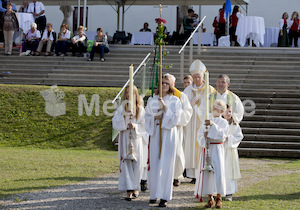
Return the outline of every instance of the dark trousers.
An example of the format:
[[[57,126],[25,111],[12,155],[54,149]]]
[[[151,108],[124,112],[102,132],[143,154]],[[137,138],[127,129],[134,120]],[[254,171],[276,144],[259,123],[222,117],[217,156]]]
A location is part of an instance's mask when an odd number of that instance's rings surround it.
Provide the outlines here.
[[[296,31],[291,31],[290,29],[289,34],[289,45],[292,46],[293,40],[294,38],[294,46],[297,47],[298,47],[298,32]]]
[[[30,41],[26,41],[22,43],[22,52],[26,52],[26,50],[30,50],[34,52],[37,50],[39,44],[39,40],[32,40]]]
[[[4,42],[4,37],[3,30],[0,30],[0,42]],[[0,19],[4,13],[0,12]],[[4,27],[0,24],[0,27],[2,27],[1,29],[4,29],[2,28]],[[1,0],[0,2],[1,4]]]
[[[81,54],[86,52],[86,47],[82,41],[80,41],[74,44],[72,44],[72,53],[74,56],[76,52],[79,52]]]
[[[108,53],[109,52],[109,48],[108,48],[104,45],[100,45],[96,46],[93,46],[90,54],[90,58],[93,59],[94,57],[95,52],[100,52],[100,58],[104,58],[104,53]]]
[[[38,29],[41,33],[44,32],[44,31],[46,27],[46,23],[47,21],[45,16],[40,16],[42,17],[39,17],[35,19],[35,23],[37,24],[37,31]]]
[[[68,41],[57,41],[55,49],[55,54],[57,54],[61,51],[62,54],[66,54]]]

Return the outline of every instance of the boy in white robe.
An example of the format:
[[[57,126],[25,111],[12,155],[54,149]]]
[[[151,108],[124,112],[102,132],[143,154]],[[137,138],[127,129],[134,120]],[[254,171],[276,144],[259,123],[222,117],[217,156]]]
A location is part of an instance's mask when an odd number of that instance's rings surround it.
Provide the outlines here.
[[[118,189],[122,191],[127,191],[127,197],[124,199],[130,202],[133,197],[138,197],[138,192],[140,189],[140,183],[142,171],[142,165],[143,159],[142,152],[143,136],[145,132],[145,118],[144,120],[145,110],[141,104],[140,100],[135,100],[136,102],[134,105],[134,111],[129,111],[128,107],[128,103],[123,103],[117,110],[115,115],[112,119],[113,128],[119,131],[118,151],[119,155],[119,182]],[[129,100],[129,86],[125,88],[124,100]],[[135,85],[133,89],[134,93],[134,99],[140,99],[136,86]],[[134,160],[127,159],[130,153],[137,159]],[[130,152],[130,145],[131,141],[133,146],[133,152]],[[132,138],[130,140],[130,133]]]
[[[162,99],[157,95],[149,98],[146,106],[145,125],[146,130],[150,136],[149,148],[150,162],[150,166],[148,176],[148,184],[150,191],[150,203],[152,204],[156,203],[156,199],[160,198],[159,207],[166,207],[166,202],[172,199],[174,171],[176,149],[178,141],[177,124],[179,123],[181,112],[181,102],[177,97],[173,95],[174,91],[172,82],[169,76],[164,76],[162,80]],[[161,121],[161,143],[160,140],[160,119]],[[160,142],[161,144],[161,153],[160,150]]]
[[[205,120],[205,124],[202,124],[198,132],[198,142],[201,146],[207,150],[206,145],[206,140],[208,140],[209,152],[210,157],[211,161],[211,166],[213,167],[213,171],[203,171],[200,167],[197,176],[197,181],[195,187],[195,195],[200,195],[202,200],[202,195],[208,195],[208,203],[204,206],[207,208],[211,208],[215,204],[217,209],[222,207],[222,196],[226,196],[226,186],[224,160],[224,151],[223,142],[225,141],[228,134],[228,122],[221,116],[226,109],[226,104],[221,100],[215,100],[213,107],[213,113],[210,118],[210,120]],[[215,202],[213,196],[217,196],[216,203]],[[203,174],[203,179],[198,178]],[[206,157],[201,160],[205,162]],[[208,131],[206,131],[206,127],[208,127]]]
[[[224,141],[225,157],[225,166],[226,188],[226,196],[225,200],[228,201],[232,201],[232,194],[236,193],[237,191],[237,179],[241,178],[239,163],[239,158],[237,148],[242,140],[243,138],[243,134],[241,128],[238,123],[237,123],[233,117],[233,111],[231,106],[227,104],[227,108],[223,116],[228,121],[229,125],[229,132],[225,142]]]

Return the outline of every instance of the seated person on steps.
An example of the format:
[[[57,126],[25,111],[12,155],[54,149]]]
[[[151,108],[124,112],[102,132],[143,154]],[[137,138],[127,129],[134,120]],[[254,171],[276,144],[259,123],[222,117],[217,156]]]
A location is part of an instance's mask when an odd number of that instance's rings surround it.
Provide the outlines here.
[[[52,25],[51,23],[47,23],[45,31],[43,33],[41,41],[39,43],[38,48],[36,52],[37,57],[38,56],[40,55],[44,45],[46,44],[46,51],[45,55],[48,56],[50,55],[51,51],[51,49],[56,40],[56,32],[52,29]]]
[[[84,33],[84,28],[83,26],[79,26],[77,30],[78,32],[78,34],[72,38],[72,56],[75,56],[76,51],[79,52],[78,58],[79,57],[83,57],[83,53],[85,53],[87,48],[87,43],[86,45],[87,38],[85,34]]]

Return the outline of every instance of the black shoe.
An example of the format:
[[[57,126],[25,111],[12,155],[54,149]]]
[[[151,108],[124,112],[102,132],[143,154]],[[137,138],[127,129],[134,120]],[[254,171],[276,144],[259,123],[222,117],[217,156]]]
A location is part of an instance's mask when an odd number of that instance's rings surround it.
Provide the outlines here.
[[[192,178],[191,182],[189,183],[194,184],[196,183],[196,178]]]
[[[178,179],[174,179],[173,184],[173,185],[177,187],[178,186],[180,185],[180,181]]]
[[[166,206],[167,200],[161,199],[159,204],[158,207],[166,207],[167,205]]]
[[[125,200],[127,201],[131,201],[133,199],[126,197]]]
[[[146,191],[148,189],[147,186],[147,180],[141,180],[141,184],[140,182],[141,187],[141,191]]]
[[[157,200],[155,199],[151,199],[150,198],[149,203],[152,204],[156,203]]]

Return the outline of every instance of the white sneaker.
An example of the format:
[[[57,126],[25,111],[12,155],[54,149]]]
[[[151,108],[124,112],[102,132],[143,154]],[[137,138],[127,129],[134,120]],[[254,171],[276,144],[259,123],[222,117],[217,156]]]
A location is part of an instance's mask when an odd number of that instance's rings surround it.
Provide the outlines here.
[[[20,56],[25,56],[26,54],[26,52],[23,52],[18,55]]]
[[[225,200],[226,201],[232,201],[232,195],[226,195]]]
[[[62,56],[62,57],[66,55],[64,54],[59,55]]]
[[[27,50],[25,53],[25,55],[29,56],[28,55],[31,53],[31,50]]]

